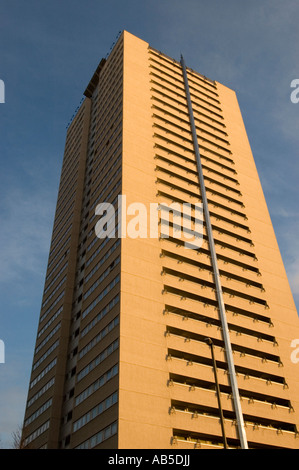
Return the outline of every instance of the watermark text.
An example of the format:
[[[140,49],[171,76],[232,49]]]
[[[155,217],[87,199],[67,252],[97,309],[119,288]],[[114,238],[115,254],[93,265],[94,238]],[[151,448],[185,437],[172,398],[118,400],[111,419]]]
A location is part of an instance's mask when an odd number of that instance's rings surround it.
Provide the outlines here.
[[[0,339],[0,364],[5,362],[5,346],[4,341]]]
[[[126,195],[119,195],[116,209],[112,203],[105,202],[98,204],[95,209],[95,215],[100,217],[95,226],[95,233],[98,238],[129,238],[133,239],[140,238],[174,238],[182,240],[186,248],[194,249],[198,249],[202,246],[203,240],[203,207],[202,203],[174,203],[169,204],[165,202],[144,204],[139,202],[134,202],[127,205],[127,200]]]
[[[299,339],[293,339],[290,346],[292,348],[297,348],[293,350],[291,354],[291,362],[295,364],[297,364],[299,361]]]
[[[290,84],[291,88],[295,88],[291,93],[290,98],[292,103],[296,104],[299,103],[299,79],[293,79]]]
[[[5,86],[4,81],[0,79],[0,103],[5,103]]]

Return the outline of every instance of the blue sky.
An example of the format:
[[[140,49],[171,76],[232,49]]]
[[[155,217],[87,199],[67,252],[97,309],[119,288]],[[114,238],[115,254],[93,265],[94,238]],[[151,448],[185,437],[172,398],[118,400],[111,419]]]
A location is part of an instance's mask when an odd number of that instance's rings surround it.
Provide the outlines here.
[[[152,46],[177,59],[183,54],[188,66],[236,90],[246,128],[297,307],[299,307],[299,225],[298,192],[299,105],[290,101],[290,82],[299,76],[299,4],[297,0],[252,0],[248,2],[237,0],[117,0],[25,0],[0,1],[0,78],[5,84],[5,103],[0,105],[0,162],[1,193],[0,216],[1,220],[0,285],[1,292],[0,337],[5,343],[6,362],[0,366],[0,447],[10,447],[12,433],[22,424],[48,255],[64,146],[66,127],[81,99],[85,88],[101,58],[106,56],[119,31],[125,29],[148,42]]]

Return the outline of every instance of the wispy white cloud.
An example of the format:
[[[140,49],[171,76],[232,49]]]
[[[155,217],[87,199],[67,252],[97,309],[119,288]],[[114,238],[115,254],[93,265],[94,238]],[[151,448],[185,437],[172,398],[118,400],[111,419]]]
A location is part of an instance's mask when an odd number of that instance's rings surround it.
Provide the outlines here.
[[[54,215],[55,203],[55,192],[50,186],[45,184],[44,188],[41,188],[42,179],[38,179],[37,173],[35,170],[35,177],[37,177],[38,184],[34,184],[34,179],[31,180],[26,174],[26,185],[13,187],[8,187],[6,194],[2,195],[1,208],[1,215],[2,223],[0,235],[0,241],[2,248],[0,255],[0,280],[2,284],[3,291],[7,293],[7,288],[12,287],[17,288],[20,294],[19,301],[24,300],[23,294],[25,294],[29,284],[31,284],[45,272],[48,251],[50,242],[51,232],[51,227]],[[28,184],[29,180],[32,185]]]
[[[13,433],[18,431],[18,430],[22,425],[24,414],[24,404],[26,399],[26,395],[25,390],[15,386],[11,377],[8,378],[9,388],[5,387],[1,395],[0,411],[1,415],[0,432],[0,448],[2,447],[6,449],[12,447],[12,437]],[[8,408],[7,403],[11,404]]]
[[[13,439],[12,438],[12,433],[17,432],[23,423],[28,386],[29,377],[28,376],[28,368],[24,366],[20,359],[26,351],[19,347],[19,348],[10,354],[5,364],[0,364],[0,394],[1,398],[0,403],[0,414],[1,418],[0,423],[0,448],[11,448]]]

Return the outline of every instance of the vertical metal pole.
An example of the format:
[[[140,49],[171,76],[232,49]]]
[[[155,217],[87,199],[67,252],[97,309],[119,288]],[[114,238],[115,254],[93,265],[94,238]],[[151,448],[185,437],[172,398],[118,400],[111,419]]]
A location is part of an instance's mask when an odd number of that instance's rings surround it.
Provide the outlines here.
[[[225,431],[223,412],[221,402],[220,389],[218,381],[217,366],[214,353],[214,346],[213,342],[210,337],[205,340],[210,347],[213,365],[213,368],[215,380],[216,391],[218,403],[220,418],[222,432],[224,448],[226,449],[228,448]]]
[[[248,449],[247,439],[246,435],[237,382],[229,333],[222,290],[214,241],[211,223],[203,173],[200,156],[196,130],[191,99],[185,62],[183,56],[181,56],[181,63],[183,74],[191,128],[198,173],[204,212],[210,250],[213,269],[216,292],[222,328],[229,373],[237,422],[240,442],[243,449]]]

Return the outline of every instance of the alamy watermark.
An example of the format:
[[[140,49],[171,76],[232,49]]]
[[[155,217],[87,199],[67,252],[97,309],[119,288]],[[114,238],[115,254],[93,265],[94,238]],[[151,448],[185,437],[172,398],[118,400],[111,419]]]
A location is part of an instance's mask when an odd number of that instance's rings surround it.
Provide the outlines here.
[[[297,364],[299,361],[299,339],[293,339],[290,346],[292,348],[297,348],[293,350],[291,354],[291,362],[295,364]]]
[[[196,204],[174,202],[170,204],[163,202],[146,204],[138,202],[134,202],[128,205],[126,195],[119,195],[117,203],[117,210],[112,203],[105,202],[98,204],[95,209],[95,215],[100,216],[99,220],[95,226],[95,233],[98,238],[130,238],[134,239],[139,238],[174,238],[182,240],[186,248],[194,249],[198,249],[202,246],[203,240],[203,207],[202,203],[194,203]]]
[[[5,103],[5,86],[4,81],[0,79],[0,103]],[[0,339],[0,364],[5,362],[5,346],[4,341]]]
[[[0,364],[5,362],[5,346],[4,341],[0,339]]]
[[[290,86],[291,88],[295,88],[291,93],[290,98],[291,102],[295,104],[299,103],[299,79],[293,79],[291,82]]]
[[[170,237],[183,239],[187,248],[199,248],[202,246],[203,234],[203,214],[202,203],[197,203],[192,205],[188,203],[173,203],[169,205],[166,203],[151,203],[147,205],[137,202],[132,203],[127,206],[127,200],[125,195],[120,195],[118,199],[117,209],[114,208],[113,204],[105,202],[97,205],[95,211],[95,215],[101,216],[95,227],[95,233],[98,238],[116,238],[114,237],[124,238],[128,237],[133,239],[140,238],[168,238]],[[172,212],[172,221],[170,221],[170,215]],[[133,216],[129,221],[128,216]]]
[[[0,79],[0,103],[5,103],[5,86],[4,81]]]

